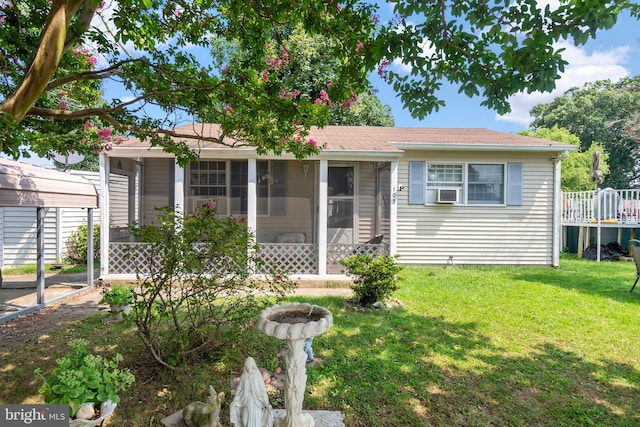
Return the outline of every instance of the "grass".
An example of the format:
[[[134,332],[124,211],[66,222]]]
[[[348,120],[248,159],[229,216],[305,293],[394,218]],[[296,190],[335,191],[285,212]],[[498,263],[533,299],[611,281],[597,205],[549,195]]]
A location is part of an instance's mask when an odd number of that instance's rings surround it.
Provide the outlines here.
[[[72,264],[64,262],[66,263],[54,264],[45,264],[45,273],[79,273],[87,271],[87,268],[86,264]],[[28,275],[37,273],[37,264],[26,264],[16,267],[2,268],[2,275]],[[94,267],[99,269],[99,263],[95,263]],[[61,268],[53,267],[55,266],[61,265]]]
[[[395,297],[404,303],[403,308],[380,311],[357,311],[349,308],[341,297],[296,298],[290,300],[311,302],[328,308],[334,315],[334,327],[314,340],[314,353],[324,361],[316,367],[309,368],[304,408],[342,410],[347,426],[525,426],[538,425],[569,426],[640,426],[640,295],[628,293],[636,273],[633,263],[596,262],[564,258],[559,269],[545,268],[460,267],[456,268],[407,268]],[[196,400],[206,400],[209,384],[228,395],[223,406],[224,424],[229,425],[229,380],[240,373],[244,359],[251,354],[259,365],[271,369],[284,364],[276,355],[284,345],[252,328],[246,328],[220,350],[173,373],[155,367],[140,345],[133,327],[125,324],[103,325],[99,314],[68,328],[48,334],[2,355],[0,403],[41,403],[33,373],[34,367],[51,368],[56,357],[66,352],[65,343],[72,337],[87,337],[97,351],[121,353],[138,378],[134,387],[125,393],[108,426],[160,426],[159,420]],[[282,393],[270,396],[274,408],[283,405]]]

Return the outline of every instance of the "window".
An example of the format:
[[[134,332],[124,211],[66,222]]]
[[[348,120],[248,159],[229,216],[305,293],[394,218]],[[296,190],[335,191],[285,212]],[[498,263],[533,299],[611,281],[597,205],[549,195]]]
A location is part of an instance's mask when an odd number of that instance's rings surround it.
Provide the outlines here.
[[[213,203],[219,215],[246,215],[247,209],[247,161],[199,161],[190,164],[188,175],[189,188],[187,193],[191,196],[192,202],[191,207],[193,212],[200,206]]]
[[[468,204],[504,204],[504,171],[505,169],[503,164],[468,164],[467,201]]]
[[[522,163],[507,163],[485,164],[472,163],[464,164],[443,164],[412,161],[409,164],[409,204],[435,204],[438,190],[446,189],[457,190],[460,196],[458,204],[477,205],[522,205],[523,169]]]

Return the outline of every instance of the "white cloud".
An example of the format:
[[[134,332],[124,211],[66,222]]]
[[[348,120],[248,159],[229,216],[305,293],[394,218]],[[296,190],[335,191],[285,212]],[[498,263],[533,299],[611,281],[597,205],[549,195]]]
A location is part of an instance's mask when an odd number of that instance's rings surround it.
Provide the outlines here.
[[[594,51],[589,54],[585,49],[579,48],[568,42],[562,42],[555,46],[559,48],[564,48],[563,56],[569,63],[560,79],[556,81],[556,90],[546,93],[537,92],[530,94],[523,93],[512,96],[509,101],[512,109],[511,113],[502,116],[497,115],[495,120],[510,122],[527,126],[533,120],[529,114],[532,107],[538,104],[552,102],[554,98],[562,95],[569,89],[575,87],[582,87],[585,83],[600,80],[606,80],[617,81],[629,75],[629,71],[622,65],[627,63],[630,50],[629,46],[620,46],[607,51]]]

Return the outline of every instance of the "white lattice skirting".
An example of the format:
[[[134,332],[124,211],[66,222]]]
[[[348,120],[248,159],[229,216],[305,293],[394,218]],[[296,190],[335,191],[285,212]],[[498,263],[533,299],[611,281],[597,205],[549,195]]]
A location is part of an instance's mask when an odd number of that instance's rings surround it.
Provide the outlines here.
[[[318,258],[318,245],[314,244],[268,243],[261,243],[260,248],[260,256],[271,266],[288,274],[318,274],[319,269]],[[151,253],[146,245],[142,243],[116,242],[111,242],[109,254],[110,259],[109,274],[133,274],[137,271],[141,274],[149,274],[148,267],[150,263]],[[346,244],[328,245],[327,260],[327,274],[346,274],[346,268],[340,264],[340,260],[355,254],[368,254],[374,256],[388,254],[388,245],[384,244]]]

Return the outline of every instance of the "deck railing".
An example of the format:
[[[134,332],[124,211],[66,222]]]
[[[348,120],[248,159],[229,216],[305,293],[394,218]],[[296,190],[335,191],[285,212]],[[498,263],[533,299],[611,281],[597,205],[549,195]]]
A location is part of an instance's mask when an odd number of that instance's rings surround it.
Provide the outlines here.
[[[561,224],[565,225],[596,224],[636,224],[640,221],[640,189],[622,189],[616,190],[607,188],[597,190],[577,192],[562,192]]]

